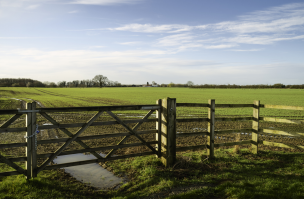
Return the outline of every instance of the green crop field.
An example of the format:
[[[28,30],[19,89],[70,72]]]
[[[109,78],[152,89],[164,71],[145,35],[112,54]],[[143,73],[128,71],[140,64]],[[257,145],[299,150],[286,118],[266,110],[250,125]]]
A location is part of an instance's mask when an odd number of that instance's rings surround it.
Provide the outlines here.
[[[250,154],[250,145],[241,145],[239,150],[232,151],[230,146],[219,147],[215,152],[216,160],[208,159],[205,149],[177,153],[177,164],[171,168],[164,168],[160,160],[153,155],[106,162],[105,166],[115,174],[127,174],[129,182],[116,190],[101,191],[77,180],[60,169],[44,170],[39,173],[37,178],[26,181],[23,175],[0,177],[0,198],[139,198],[149,198],[153,195],[157,198],[277,198],[303,198],[303,150],[268,146],[260,144],[258,155]],[[215,99],[216,104],[252,104],[254,100],[260,100],[261,104],[296,106],[304,106],[304,90],[286,89],[200,89],[178,88],[0,88],[0,109],[9,109],[24,108],[25,102],[38,101],[38,106],[49,107],[99,106],[155,104],[157,99],[162,99],[168,97],[177,99],[177,103],[208,103],[208,99]],[[304,120],[304,111],[269,109],[261,108],[261,116]],[[49,113],[52,117],[62,124],[83,122],[91,117],[94,113]],[[216,108],[216,117],[252,116],[253,108]],[[120,124],[88,128],[82,135],[100,135],[114,132],[121,133],[126,131]],[[304,124],[289,124],[260,121],[260,128],[271,128],[288,131],[303,132]],[[266,136],[261,134],[260,140],[281,143],[298,146],[304,146],[304,142],[302,138],[293,139],[283,136]],[[195,108],[177,107],[177,117],[206,117],[207,108]],[[182,131],[183,133],[194,132],[199,128],[203,131],[207,130],[207,122],[177,122],[177,131]],[[252,138],[250,134],[232,133],[216,135],[214,144],[242,140],[248,140]],[[252,128],[252,121],[238,121],[236,122],[216,122],[215,126],[216,130],[247,128]],[[207,138],[203,136],[193,136],[176,138],[177,147],[198,145],[206,143]],[[0,144],[7,144],[17,142],[24,142],[24,133],[0,133]],[[107,139],[98,139],[83,141],[91,147],[115,146],[122,137]],[[0,154],[10,158],[23,157],[25,153],[25,147],[15,147],[13,148],[1,148]],[[67,136],[57,129],[49,129],[40,134],[37,139],[42,140],[63,138]],[[114,155],[125,155],[150,151],[146,146],[119,149]],[[57,143],[38,145],[37,154],[54,153],[58,148]],[[118,113],[120,118],[126,116],[126,120],[135,114],[144,115],[146,111],[124,111],[125,114]],[[25,123],[25,114],[9,127],[23,127]],[[155,129],[155,122],[142,124],[139,130]],[[15,170],[6,164],[0,163],[0,173]],[[37,121],[40,126],[48,122],[41,115],[37,114]],[[141,137],[147,141],[155,141],[154,133]],[[80,145],[71,143],[67,150],[81,149]],[[12,115],[0,115],[0,124],[7,120]],[[25,170],[24,161],[14,162]],[[138,142],[135,138],[130,138],[126,144]],[[100,116],[99,121],[107,120],[107,114]],[[43,162],[45,158],[38,158],[38,166]],[[70,128],[71,132],[75,133],[79,128]],[[109,150],[100,152],[107,154]]]
[[[158,88],[152,87],[140,88],[134,88],[127,88],[0,88],[0,98],[5,99],[2,97],[17,98],[26,101],[36,100],[40,102],[46,107],[61,107],[84,106],[101,106],[124,105],[155,104],[156,100],[168,97],[177,99],[177,103],[208,103],[208,99],[215,99],[217,104],[249,104],[256,100],[260,100],[261,104],[283,105],[294,106],[304,106],[304,90],[296,89],[200,89],[178,88]],[[287,116],[304,117],[304,111],[299,111],[266,109],[261,109],[261,115],[266,116]],[[252,115],[252,108],[236,108],[232,109],[222,108],[223,109],[216,108],[216,115]],[[196,108],[178,108],[178,114],[206,114],[207,108],[200,109]]]

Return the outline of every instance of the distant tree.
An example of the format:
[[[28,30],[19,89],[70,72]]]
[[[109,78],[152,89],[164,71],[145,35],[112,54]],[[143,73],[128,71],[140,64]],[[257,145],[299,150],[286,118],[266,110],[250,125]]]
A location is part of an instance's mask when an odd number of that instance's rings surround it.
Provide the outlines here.
[[[115,86],[122,86],[120,85],[122,84],[117,81],[113,82],[115,83]]]
[[[278,84],[274,84],[273,87],[276,88],[284,88],[286,86],[280,83],[276,83]]]
[[[56,83],[52,82],[50,82],[49,87],[50,87],[54,88],[57,87]]]
[[[149,82],[147,82],[147,87],[149,84]]]
[[[80,81],[78,80],[74,80],[72,81],[76,88],[77,87],[78,87],[80,83]]]
[[[188,81],[187,84],[189,87],[194,85],[195,84],[191,81]]]
[[[49,86],[50,84],[50,82],[46,81],[45,81],[42,83],[46,86]]]
[[[152,81],[152,85],[156,85],[158,84],[154,81]]]
[[[20,86],[19,83],[16,83],[12,84],[12,87],[19,87]]]
[[[61,81],[57,83],[58,87],[65,87],[66,85],[66,81]]]
[[[104,86],[105,86],[108,81],[108,78],[102,75],[97,75],[91,80],[94,82],[98,84],[100,88]]]
[[[168,87],[174,87],[175,85],[172,81],[169,85],[168,83]]]

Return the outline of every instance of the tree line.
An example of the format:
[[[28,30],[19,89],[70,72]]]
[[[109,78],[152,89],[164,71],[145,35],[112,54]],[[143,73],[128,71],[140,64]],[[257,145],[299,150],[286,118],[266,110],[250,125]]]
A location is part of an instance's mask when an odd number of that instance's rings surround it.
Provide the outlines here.
[[[120,87],[121,85],[122,84],[117,81],[113,81],[109,80],[106,76],[101,75],[97,75],[92,79],[81,80],[65,81],[59,81],[58,83],[46,81],[43,82],[26,78],[0,78],[0,87],[49,87],[53,88],[58,87],[70,87],[68,88],[77,87],[106,87],[104,86],[111,87]]]
[[[113,81],[109,80],[106,76],[100,75],[96,75],[94,78],[85,80],[61,81],[57,83],[53,82],[47,82],[49,81],[42,82],[37,80],[33,80],[28,78],[0,78],[0,87],[53,87],[51,88],[60,87],[66,87],[70,88],[77,87],[83,88],[84,87],[125,87],[136,86],[134,85],[123,85],[117,81]],[[185,84],[177,84],[172,82],[168,84],[158,84],[153,81],[151,85],[156,85],[160,87],[178,87],[201,88],[221,88],[238,89],[242,88],[257,89],[278,88],[295,89],[304,89],[304,84],[300,85],[286,85],[279,83],[271,85],[267,84],[267,85],[263,84],[251,85],[242,85],[230,84],[226,85],[222,84],[221,85],[213,84],[206,84],[196,85],[191,81],[189,81]],[[149,82],[146,83],[149,85]]]
[[[284,89],[282,88],[291,89],[304,89],[304,84],[300,85],[286,85],[279,83],[271,85],[260,84],[256,85],[234,85],[236,84],[230,85],[231,84],[225,85],[217,85],[213,84],[195,85],[189,87],[191,88],[225,88],[236,89],[241,88],[258,89],[276,88],[279,88]]]

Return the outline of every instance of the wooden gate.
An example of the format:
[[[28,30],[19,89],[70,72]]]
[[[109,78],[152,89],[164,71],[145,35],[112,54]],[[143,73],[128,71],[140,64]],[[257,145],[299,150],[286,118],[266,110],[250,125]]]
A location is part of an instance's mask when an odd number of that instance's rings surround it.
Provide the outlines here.
[[[215,100],[209,100],[209,103],[176,103],[176,99],[172,98],[158,99],[155,105],[104,106],[88,107],[46,108],[36,108],[36,102],[28,103],[25,110],[0,110],[0,115],[11,114],[15,114],[10,119],[0,126],[0,133],[9,132],[26,132],[27,137],[26,142],[22,143],[0,144],[0,148],[26,147],[26,157],[7,158],[0,154],[0,163],[5,163],[17,171],[6,172],[0,173],[0,176],[5,176],[23,174],[29,179],[36,177],[40,171],[45,170],[107,161],[154,154],[162,160],[163,164],[167,167],[173,166],[176,159],[176,151],[182,151],[194,149],[202,149],[207,147],[207,152],[210,158],[214,158],[214,147],[248,144],[252,145],[252,153],[258,153],[258,144],[299,149],[303,150],[304,146],[296,146],[259,140],[259,134],[278,135],[287,135],[302,138],[304,137],[304,133],[300,132],[295,133],[266,129],[259,129],[259,120],[288,123],[303,124],[304,121],[300,120],[279,119],[260,116],[260,108],[268,108],[298,110],[304,110],[304,107],[285,106],[260,104],[260,101],[254,101],[253,104],[215,104]],[[60,124],[47,113],[62,112],[81,112],[84,111],[96,111],[97,113],[85,123]],[[53,125],[42,125],[38,126],[38,130],[58,128],[70,138],[63,138],[37,141],[35,138],[36,132],[37,112]],[[249,107],[253,108],[253,117],[248,117],[220,118],[215,118],[215,107],[220,108],[232,108]],[[128,131],[125,133],[114,133],[101,135],[85,136],[79,137],[88,127],[93,126],[111,125],[112,124],[118,124],[123,126]],[[204,107],[208,108],[208,118],[194,118],[176,119],[176,107]],[[52,165],[48,165],[56,156],[80,153],[89,152],[94,155],[97,159]],[[176,134],[176,122],[208,122],[208,132],[181,133]],[[215,134],[233,133],[238,131],[249,132],[252,136],[251,140],[215,144]],[[215,121],[243,121],[252,120],[252,128],[247,129],[215,130]],[[207,136],[207,144],[192,146],[188,146],[176,147],[176,138],[187,136],[198,136],[201,135]],[[111,146],[91,148],[81,140],[86,140],[102,138],[120,137],[124,136],[117,145]],[[123,111],[126,110],[150,110],[142,119],[130,120],[122,120],[111,111]],[[129,147],[144,146],[148,147],[152,151],[113,157],[112,156],[116,150],[122,148]],[[64,142],[54,153],[40,154],[37,155],[36,145],[63,142]],[[11,124],[24,114],[26,114],[26,127],[18,128],[8,128]],[[141,131],[136,130],[145,122],[156,122],[156,129]],[[108,121],[96,122],[96,120],[104,111],[116,121]],[[70,151],[63,151],[74,141],[85,149]],[[146,142],[140,135],[154,133],[157,135],[155,141]],[[139,143],[124,144],[132,134],[141,142]],[[102,150],[111,150],[105,157],[101,157],[96,151]],[[21,168],[14,162],[26,161],[26,169]],[[39,166],[37,166],[37,158],[48,158]],[[80,127],[78,131],[74,134],[67,129],[73,127]],[[148,119],[155,110],[156,112],[156,119]],[[137,123],[131,128],[127,125],[129,123]],[[152,147],[153,143],[158,146]]]
[[[157,104],[151,105],[108,106],[86,107],[51,108],[36,108],[36,103],[27,103],[27,108],[24,110],[0,110],[0,114],[16,114],[6,122],[0,126],[0,133],[9,132],[19,132],[26,131],[26,143],[0,144],[0,148],[26,147],[26,157],[7,158],[0,154],[0,162],[5,163],[15,169],[15,171],[0,173],[0,176],[5,176],[23,174],[29,179],[36,177],[40,171],[65,167],[94,163],[139,156],[155,154],[161,158],[161,149],[162,143],[161,138],[162,128],[167,131],[167,126],[174,127],[175,125],[170,125],[168,118],[168,114],[163,112],[168,110],[162,104],[166,105],[173,101],[169,98],[162,100],[157,100]],[[48,113],[61,112],[80,112],[83,111],[98,111],[91,119],[84,123],[62,124],[58,123],[55,119],[51,117]],[[37,126],[39,130],[58,128],[70,138],[65,138],[37,141],[36,134],[37,112],[53,125],[41,125]],[[79,137],[88,127],[93,126],[110,125],[113,124],[121,124],[127,131],[127,133],[119,133],[102,135],[86,136]],[[88,151],[98,159],[52,165],[50,167],[49,164],[56,156],[79,153],[83,153]],[[100,147],[96,148],[91,148],[81,140],[87,140],[91,139],[115,137],[124,136],[117,145],[113,146]],[[123,111],[126,110],[150,110],[142,119],[130,120],[122,120],[111,111]],[[116,150],[121,148],[128,147],[141,146],[144,145],[152,151],[148,152],[112,157]],[[66,142],[53,153],[41,154],[37,154],[37,144],[59,143],[57,142]],[[17,120],[22,114],[26,114],[26,127],[22,128],[8,128],[10,124]],[[136,131],[144,122],[156,122],[156,129],[144,131]],[[104,111],[116,121],[94,122]],[[147,142],[140,136],[140,134],[156,133],[156,141]],[[74,141],[85,149],[70,151],[63,151]],[[124,144],[132,134],[141,142],[139,143]],[[100,156],[96,151],[105,150],[112,150],[104,157]],[[25,170],[13,162],[26,161],[26,168]],[[67,129],[73,127],[81,127],[74,135]],[[47,158],[39,167],[37,164],[37,158]],[[156,119],[148,119],[155,110],[156,112]],[[132,129],[127,125],[129,123],[137,123]],[[171,115],[175,115],[174,112],[171,109]],[[150,145],[157,144],[155,148]]]

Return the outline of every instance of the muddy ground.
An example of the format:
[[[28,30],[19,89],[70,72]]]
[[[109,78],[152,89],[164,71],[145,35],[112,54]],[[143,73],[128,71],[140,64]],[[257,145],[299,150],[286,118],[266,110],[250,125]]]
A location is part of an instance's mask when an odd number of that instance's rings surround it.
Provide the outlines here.
[[[57,114],[49,114],[60,123],[81,123],[90,119],[93,114],[77,113],[59,113]],[[113,133],[122,133],[127,131],[123,126],[116,124],[118,125],[110,125],[90,127],[79,136],[98,135]],[[206,122],[191,122],[187,123],[177,123],[177,133],[185,133],[203,131],[207,131],[208,123]],[[241,134],[237,131],[234,133],[215,135],[215,143],[222,143],[246,140],[251,139],[251,135],[248,133]],[[291,138],[287,136],[272,136],[262,135],[259,139],[268,141],[296,145],[300,145],[304,146],[304,139],[296,138]],[[107,138],[87,140],[82,141],[92,148],[98,147],[115,145],[124,137],[115,137],[113,138]],[[216,122],[215,126],[215,130],[251,128],[253,122],[247,121],[242,122]],[[9,143],[16,143],[25,142],[25,132],[17,132],[13,133],[0,133],[0,144]],[[177,147],[199,145],[206,143],[206,136],[191,136],[187,137],[177,138]],[[260,122],[260,128],[281,129],[287,129],[298,132],[304,129],[302,125],[284,124],[280,123]],[[41,130],[37,137],[38,140],[43,140],[61,138],[68,138],[68,136],[58,129],[50,129],[48,130]],[[38,145],[37,150],[37,154],[52,153],[65,143],[54,143],[52,144],[48,144]],[[10,157],[21,157],[25,156],[25,147],[18,147],[14,148],[10,148],[0,149],[0,151]],[[117,150],[114,155],[121,155],[137,153],[151,151],[145,146],[138,147],[126,148]],[[259,149],[262,150],[289,151],[300,152],[300,149],[293,149],[274,147],[259,145]],[[138,130],[138,131],[155,129],[156,125],[155,122],[143,123]],[[25,127],[25,115],[13,123],[10,127]],[[66,148],[65,151],[69,151],[83,148],[77,143],[72,141],[71,145]],[[155,141],[155,133],[152,134],[140,135],[146,141]],[[96,121],[112,121],[115,120],[105,113]],[[38,114],[38,125],[46,125],[51,123]],[[122,120],[135,119],[139,119],[140,116],[136,115],[125,117],[126,115],[117,114]],[[135,136],[131,136],[126,143],[139,143],[140,141]],[[72,134],[76,133],[79,128],[70,128],[68,129]],[[247,145],[241,145],[240,148],[247,148],[252,146],[249,144]],[[96,151],[99,152],[107,154],[109,150],[107,151]],[[135,124],[128,124],[128,126],[132,128]],[[39,159],[41,164],[45,159]],[[224,149],[232,147],[219,147]],[[0,124],[4,122],[0,120]]]
[[[88,112],[79,112],[75,113],[50,113],[49,115],[59,123],[63,124],[74,123],[82,123],[87,121],[96,113]],[[113,133],[124,133],[128,132],[123,126],[118,124],[116,125],[109,125],[90,127],[79,136],[99,135]],[[237,131],[234,133],[215,135],[215,143],[223,143],[247,140],[251,140],[251,134],[247,133],[241,133]],[[206,122],[190,122],[186,123],[177,123],[177,133],[186,133],[202,131],[207,131],[208,123]],[[304,132],[304,125],[266,122],[260,122],[260,128],[277,129],[296,132]],[[296,137],[291,138],[288,136],[277,136],[261,135],[260,140],[296,145],[300,145],[304,146],[304,140]],[[252,128],[252,121],[239,121],[237,122],[215,122],[215,130]],[[17,143],[25,142],[25,132],[16,132],[12,133],[0,133],[0,144]],[[92,148],[115,145],[124,137],[115,137],[113,138],[107,138],[87,140],[82,141]],[[201,145],[206,143],[206,136],[190,136],[188,137],[176,138],[177,147],[186,146]],[[37,140],[43,140],[61,138],[68,138],[68,136],[58,129],[50,129],[48,130],[41,130],[37,136]],[[25,147],[17,147],[15,148],[8,148],[0,149],[0,152],[4,153],[6,157],[25,157]],[[119,149],[113,155],[121,155],[138,153],[151,151],[147,146],[136,147]],[[52,153],[65,143],[55,143],[51,144],[37,145],[37,154]],[[144,115],[130,114],[122,111],[120,112],[114,112],[117,116],[123,120],[138,119],[142,118]],[[266,146],[261,144],[258,149],[263,150],[286,151],[300,152],[304,152],[299,149],[294,149]],[[150,122],[148,123],[144,123],[139,127],[137,131],[156,129],[156,122]],[[9,126],[11,127],[25,127],[25,115],[24,115]],[[79,144],[74,141],[63,151],[70,151],[83,148]],[[103,113],[96,121],[115,121],[107,113]],[[37,114],[37,120],[39,125],[47,125],[51,123],[39,114]],[[146,141],[155,141],[156,133],[151,134],[140,135]],[[135,136],[130,136],[126,143],[141,143]],[[14,105],[9,107],[18,106],[21,108],[25,108],[25,102],[16,100]],[[67,129],[72,133],[75,134],[80,127]],[[0,125],[6,121],[9,117],[9,116],[2,117],[0,119]],[[252,146],[249,144],[247,145],[240,145],[240,148],[248,148]],[[108,154],[109,150],[107,151],[96,151],[100,153]],[[232,148],[235,146],[223,146],[223,149]],[[46,159],[38,159],[39,164],[43,162]],[[43,107],[43,104],[38,102],[38,107]],[[127,125],[132,128],[136,123],[131,124]],[[155,114],[151,114],[150,118],[155,118]],[[178,119],[184,116],[178,115]]]

